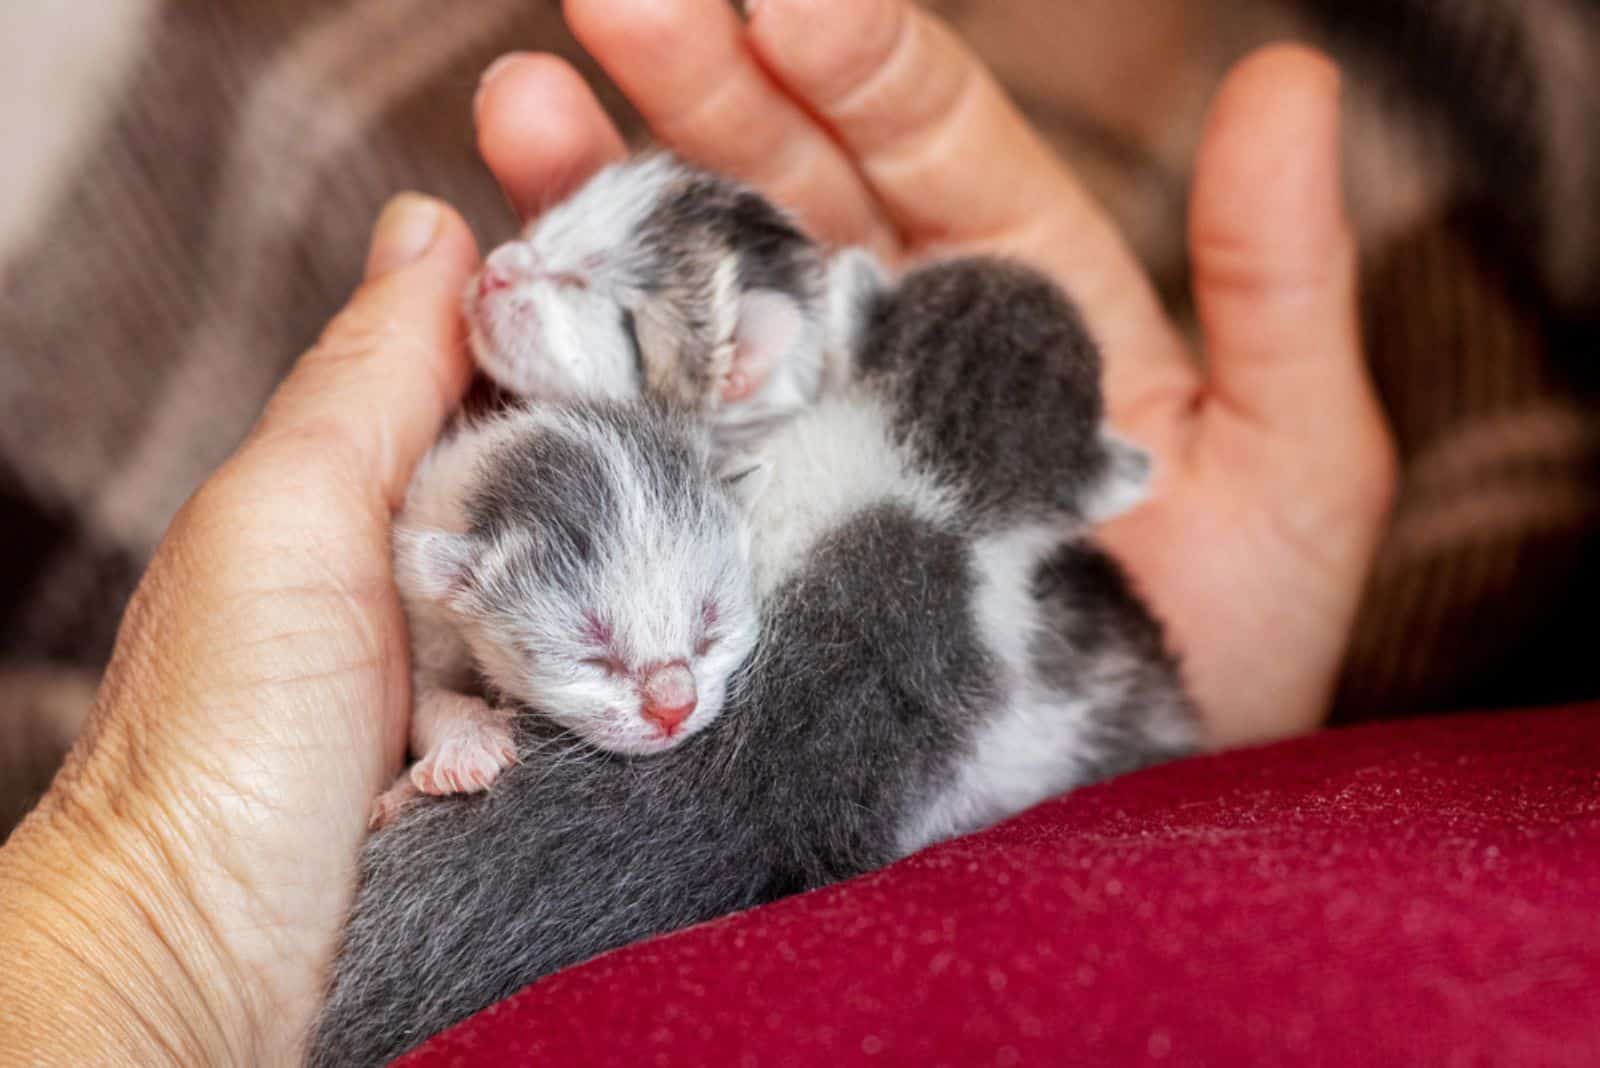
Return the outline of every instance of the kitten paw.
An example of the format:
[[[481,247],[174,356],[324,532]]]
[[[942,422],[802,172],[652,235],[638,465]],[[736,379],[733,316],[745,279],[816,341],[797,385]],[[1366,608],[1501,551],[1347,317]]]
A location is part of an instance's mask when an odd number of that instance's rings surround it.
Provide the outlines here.
[[[475,720],[456,724],[411,769],[410,780],[417,790],[430,795],[479,792],[487,789],[504,769],[516,761],[516,747],[509,730],[504,724]]]
[[[373,805],[368,824],[369,831],[377,831],[391,823],[402,807],[412,800],[422,795],[407,774],[402,774],[395,785],[378,797]]]

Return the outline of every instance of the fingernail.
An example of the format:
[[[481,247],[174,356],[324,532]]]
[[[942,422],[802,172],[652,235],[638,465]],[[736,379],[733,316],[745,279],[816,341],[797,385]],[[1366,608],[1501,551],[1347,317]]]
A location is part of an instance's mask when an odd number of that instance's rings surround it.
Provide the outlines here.
[[[476,117],[487,88],[508,69],[527,56],[525,52],[512,52],[497,58],[486,68],[481,76],[472,102],[473,112]]]
[[[753,18],[762,0],[745,0],[744,7],[743,7],[745,20]]]
[[[366,278],[373,279],[392,272],[420,259],[431,247],[438,233],[441,216],[439,203],[431,198],[415,193],[403,193],[396,196],[385,206],[376,224],[366,267]]]

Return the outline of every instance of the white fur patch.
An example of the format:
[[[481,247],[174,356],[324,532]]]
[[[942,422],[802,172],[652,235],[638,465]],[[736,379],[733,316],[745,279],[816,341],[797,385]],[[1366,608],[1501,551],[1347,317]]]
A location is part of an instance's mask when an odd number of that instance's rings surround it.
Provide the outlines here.
[[[871,297],[893,284],[889,270],[866,248],[850,247],[836,252],[827,263],[821,328],[823,335],[821,343],[824,365],[821,369],[821,390],[825,395],[841,391],[853,376],[853,359],[865,324],[863,314]]]
[[[682,174],[682,165],[666,154],[655,154],[609,166],[598,172],[567,199],[530,222],[522,235],[549,261],[572,258],[576,249],[582,254],[631,248],[651,211],[660,203],[662,191]]]
[[[464,637],[424,575],[413,564],[405,540],[418,530],[461,534],[467,530],[466,499],[485,455],[516,432],[519,422],[516,411],[507,415],[475,423],[461,423],[426,454],[413,475],[403,509],[395,521],[395,577],[405,605],[411,640],[412,672],[415,690],[452,689],[465,685],[471,674],[472,658]]]
[[[1088,712],[1100,698],[1088,680],[1080,694],[1069,698],[1039,683],[1033,664],[1034,646],[1043,625],[1032,582],[1037,566],[1062,541],[1059,527],[1034,526],[1002,532],[977,542],[972,557],[975,585],[973,612],[977,629],[995,660],[996,683],[1008,702],[979,730],[972,753],[963,759],[957,777],[902,834],[902,851],[910,852],[936,841],[992,824],[1076,785],[1094,756],[1088,749]]]
[[[772,478],[751,512],[753,566],[758,597],[766,597],[802,563],[818,540],[869,507],[897,502],[921,519],[940,524],[953,522],[958,512],[948,492],[912,466],[891,437],[889,415],[879,400],[858,389],[841,396],[829,397],[777,429],[760,449],[772,462]]]
[[[518,395],[548,400],[582,397],[627,397],[637,391],[633,345],[622,324],[622,308],[639,305],[644,257],[638,234],[666,188],[681,172],[681,164],[662,154],[606,167],[567,199],[531,222],[517,240],[500,246],[490,257],[528,268],[527,277],[508,291],[479,300],[475,278],[462,298],[472,351],[480,367],[498,384]]]
[[[1107,468],[1098,481],[1088,492],[1084,505],[1084,516],[1090,524],[1103,522],[1122,514],[1142,503],[1151,495],[1153,458],[1144,449],[1105,427],[1101,429],[1101,436],[1108,459]]]

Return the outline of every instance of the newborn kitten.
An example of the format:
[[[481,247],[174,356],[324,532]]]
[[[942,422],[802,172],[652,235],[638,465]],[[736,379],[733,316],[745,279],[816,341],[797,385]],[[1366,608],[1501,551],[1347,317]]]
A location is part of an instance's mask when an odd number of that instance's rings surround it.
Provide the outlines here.
[[[750,509],[751,564],[761,616],[759,652],[740,669],[724,714],[680,746],[643,762],[562,740],[537,716],[517,721],[522,758],[488,794],[416,804],[368,842],[349,926],[310,1051],[313,1066],[378,1064],[547,973],[616,946],[870,870],[940,838],[990,824],[1065,789],[1194,749],[1196,726],[1157,625],[1133,595],[1117,566],[1084,538],[1089,522],[1134,498],[1145,476],[1143,456],[1103,432],[1097,355],[1073,310],[1049,282],[1017,266],[965,260],[923,270],[864,301],[853,379],[775,428],[765,441],[772,481]]]
[[[652,153],[604,168],[564,201],[530,224],[521,236],[493,250],[463,298],[472,351],[483,372],[512,394],[537,398],[650,396],[710,416],[723,443],[747,442],[774,421],[817,399],[829,377],[829,355],[850,348],[852,323],[834,294],[877,271],[869,256],[853,249],[829,260],[788,215],[743,184],[684,164],[666,153]]]
[[[513,408],[489,420],[459,426],[429,453],[415,475],[395,533],[396,574],[411,630],[414,702],[411,746],[420,759],[374,812],[379,825],[418,791],[433,794],[482,790],[515,758],[510,709],[535,710],[603,749],[638,755],[662,752],[707,726],[723,708],[729,677],[755,646],[757,615],[749,572],[746,512],[765,474],[750,464],[730,477],[713,472],[705,433],[686,418],[639,404],[600,403]],[[505,706],[499,708],[472,694],[485,689]]]

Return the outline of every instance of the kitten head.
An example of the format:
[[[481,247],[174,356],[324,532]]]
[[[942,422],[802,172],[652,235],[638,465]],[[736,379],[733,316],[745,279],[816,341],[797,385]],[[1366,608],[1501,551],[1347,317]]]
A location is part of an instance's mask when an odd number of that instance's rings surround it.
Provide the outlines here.
[[[464,297],[474,358],[488,375],[513,394],[544,399],[647,396],[701,412],[724,410],[742,423],[759,411],[789,410],[814,400],[822,377],[822,261],[819,249],[778,208],[737,182],[689,167],[658,152],[606,168],[530,225],[520,237],[492,251]]]
[[[485,464],[469,508],[473,520],[467,533],[407,529],[396,534],[397,571],[408,594],[441,604],[460,627],[484,678],[503,697],[552,719],[605,749],[639,756],[668,749],[709,725],[723,709],[733,677],[755,646],[759,623],[750,571],[745,507],[762,485],[765,468],[748,464],[722,474],[712,469],[704,441],[675,420],[644,408],[590,406],[549,413],[544,426],[505,445]]]

